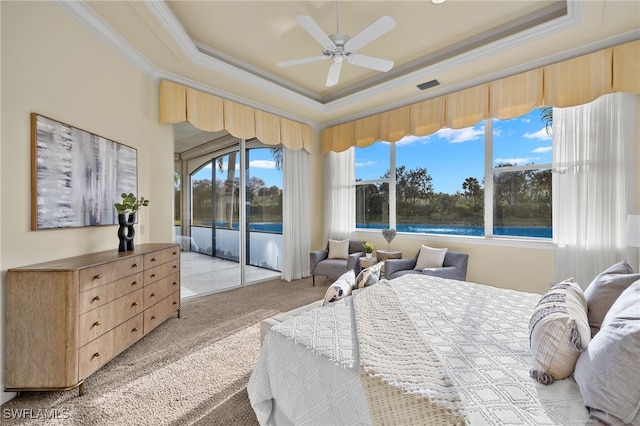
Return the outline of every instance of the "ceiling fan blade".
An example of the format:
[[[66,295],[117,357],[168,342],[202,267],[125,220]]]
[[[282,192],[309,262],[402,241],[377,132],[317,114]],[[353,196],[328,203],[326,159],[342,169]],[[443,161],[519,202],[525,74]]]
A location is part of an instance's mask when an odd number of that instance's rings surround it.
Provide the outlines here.
[[[285,67],[302,64],[321,61],[324,60],[328,59],[328,57],[323,55],[324,56],[319,56],[303,58],[299,59],[292,60],[279,62],[276,64],[280,67]]]
[[[337,84],[339,79],[340,74],[342,65],[342,61],[338,61],[340,62],[333,62],[330,67],[329,70],[327,79],[326,84],[327,87],[333,86]]]
[[[395,21],[391,16],[383,16],[346,42],[344,48],[349,52],[354,52],[394,28],[395,28]]]
[[[317,24],[310,16],[304,15],[298,15],[295,19],[316,41],[322,45],[325,50],[331,50],[332,47],[336,47],[334,43],[329,37]]]
[[[389,60],[382,59],[364,55],[358,54],[351,54],[348,58],[348,63],[372,69],[379,71],[386,72],[390,70],[394,66],[394,62]]]

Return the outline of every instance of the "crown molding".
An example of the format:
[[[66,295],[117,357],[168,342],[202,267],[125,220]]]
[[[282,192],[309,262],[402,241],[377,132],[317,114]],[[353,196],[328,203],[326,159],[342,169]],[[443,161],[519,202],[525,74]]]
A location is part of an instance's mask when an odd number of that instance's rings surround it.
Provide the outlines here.
[[[325,109],[323,104],[307,96],[302,95],[294,91],[223,61],[200,51],[188,35],[175,16],[163,0],[145,0],[145,4],[160,23],[188,57],[193,62],[212,70],[237,79],[254,86],[294,102],[318,112],[324,112]]]

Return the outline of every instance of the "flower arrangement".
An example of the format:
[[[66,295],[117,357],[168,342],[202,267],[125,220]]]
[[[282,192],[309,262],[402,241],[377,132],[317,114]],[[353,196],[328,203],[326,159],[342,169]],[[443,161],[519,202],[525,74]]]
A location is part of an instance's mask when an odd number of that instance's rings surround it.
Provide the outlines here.
[[[144,206],[148,206],[149,200],[142,197],[138,198],[132,193],[121,193],[122,201],[121,203],[116,202],[114,205],[118,214],[136,213],[139,209]]]

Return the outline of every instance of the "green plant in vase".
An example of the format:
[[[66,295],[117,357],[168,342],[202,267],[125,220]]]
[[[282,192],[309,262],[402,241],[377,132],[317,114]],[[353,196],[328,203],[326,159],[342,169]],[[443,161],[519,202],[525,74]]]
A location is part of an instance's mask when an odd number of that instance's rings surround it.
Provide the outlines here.
[[[134,250],[134,246],[133,241],[135,234],[134,224],[136,220],[136,216],[137,212],[141,207],[149,205],[149,200],[142,197],[137,197],[132,193],[122,193],[121,196],[122,199],[120,203],[116,202],[114,206],[118,214],[119,230],[118,228],[119,245],[118,252],[124,252],[130,250]]]
[[[375,248],[374,244],[371,242],[364,242],[363,244],[367,258],[371,258],[372,257],[372,253]]]

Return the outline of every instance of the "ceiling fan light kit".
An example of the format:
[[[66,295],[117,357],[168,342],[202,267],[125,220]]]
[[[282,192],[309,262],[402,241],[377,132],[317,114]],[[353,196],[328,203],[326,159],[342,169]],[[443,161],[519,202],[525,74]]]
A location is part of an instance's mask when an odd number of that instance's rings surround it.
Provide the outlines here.
[[[334,62],[330,65],[326,83],[326,86],[332,86],[338,83],[342,65],[346,58],[348,63],[382,72],[386,72],[393,68],[394,62],[392,61],[354,53],[358,50],[394,28],[395,28],[395,20],[389,16],[383,16],[356,35],[352,37],[339,32],[339,19],[337,15],[337,32],[328,36],[309,15],[297,15],[296,20],[322,47],[322,56],[316,56],[281,62],[277,65],[283,67],[331,59]]]

